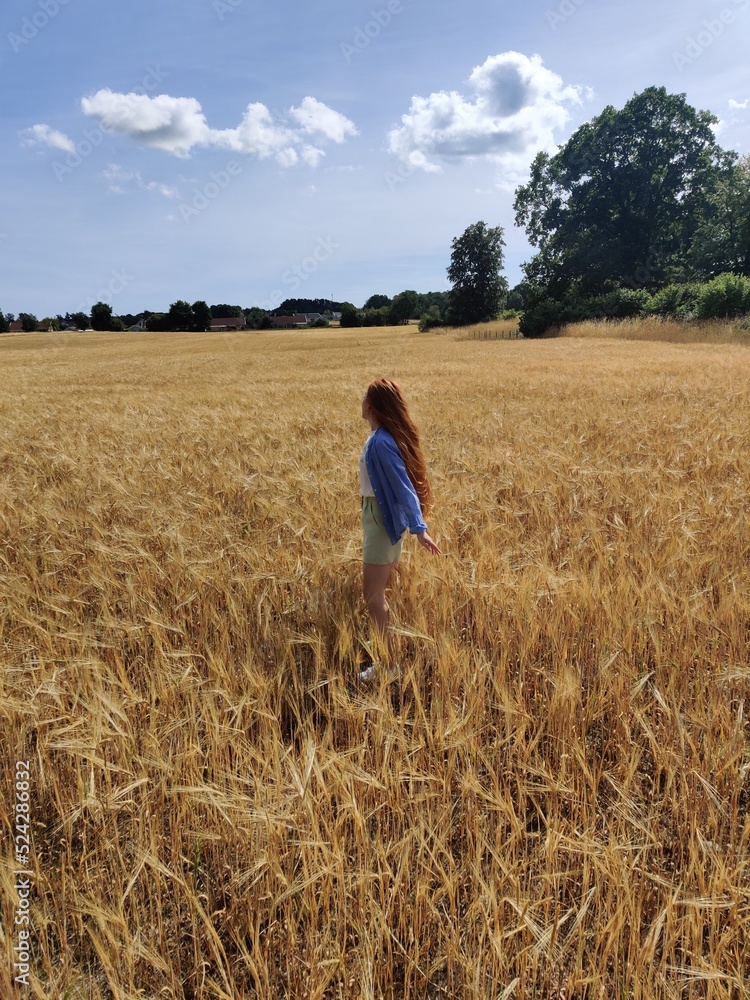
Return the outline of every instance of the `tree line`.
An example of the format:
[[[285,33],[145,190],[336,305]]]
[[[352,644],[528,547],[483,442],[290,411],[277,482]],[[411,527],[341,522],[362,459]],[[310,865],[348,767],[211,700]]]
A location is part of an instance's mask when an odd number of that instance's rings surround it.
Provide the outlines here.
[[[61,314],[39,320],[34,314],[20,313],[18,317],[24,331],[29,332],[42,328],[56,331],[68,329],[106,331],[128,330],[140,324],[148,331],[209,331],[212,320],[243,317],[244,329],[260,330],[273,328],[273,317],[304,315],[316,315],[320,318],[309,325],[325,326],[335,318],[343,326],[398,325],[426,314],[440,318],[445,315],[449,295],[448,291],[422,293],[406,290],[392,298],[382,294],[372,295],[360,310],[351,303],[324,299],[287,299],[272,311],[223,303],[209,306],[205,301],[188,302],[181,299],[171,304],[166,312],[143,311],[137,314],[114,315],[110,305],[103,302],[95,303],[90,314],[81,312]],[[4,315],[0,311],[0,332],[7,332],[15,317],[12,313]]]
[[[716,116],[688,105],[684,94],[668,94],[665,88],[649,87],[618,110],[611,106],[580,127],[555,154],[540,152],[532,163],[529,181],[515,190],[515,224],[524,230],[536,253],[522,267],[524,279],[511,290],[503,276],[504,230],[477,221],[453,240],[448,274],[451,290],[425,293],[407,289],[392,298],[374,293],[362,306],[322,299],[287,300],[271,312],[259,308],[177,301],[164,313],[113,316],[110,305],[97,302],[89,316],[79,313],[43,319],[44,327],[110,330],[127,329],[142,320],[148,330],[208,330],[214,317],[244,316],[247,329],[271,328],[274,316],[301,313],[319,313],[323,325],[336,315],[342,326],[394,325],[419,318],[421,330],[442,324],[465,325],[519,313],[521,333],[532,338],[570,321],[655,314],[689,319],[750,314],[750,156],[741,157],[717,144]],[[36,316],[19,314],[23,329],[37,329]],[[6,330],[13,317],[0,314],[0,331]]]
[[[611,106],[577,130],[556,154],[539,153],[533,162],[529,182],[515,191],[516,224],[524,229],[537,252],[524,266],[522,333],[538,337],[552,327],[580,319],[617,317],[652,313],[690,318],[742,315],[750,311],[750,160],[720,147],[714,129],[719,120],[709,112],[696,110],[687,103],[684,95],[671,95],[663,88],[651,87],[631,98],[619,112]]]

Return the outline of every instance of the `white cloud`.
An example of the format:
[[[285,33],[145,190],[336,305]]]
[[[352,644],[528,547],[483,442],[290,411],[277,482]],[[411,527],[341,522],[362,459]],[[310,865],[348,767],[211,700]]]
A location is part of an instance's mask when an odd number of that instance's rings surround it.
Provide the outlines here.
[[[116,164],[108,164],[107,168],[103,171],[101,176],[107,181],[110,192],[118,194],[127,194],[129,183],[134,182],[139,189],[157,193],[167,198],[174,198],[178,196],[177,189],[155,181],[145,182],[139,171],[129,171]]]
[[[195,147],[215,146],[263,159],[273,156],[281,167],[291,167],[301,162],[314,167],[325,154],[323,150],[311,144],[308,138],[313,135],[318,142],[344,142],[347,136],[357,134],[356,127],[346,117],[311,97],[306,97],[298,108],[291,108],[288,115],[289,121],[274,116],[262,102],[249,104],[239,125],[230,129],[212,129],[207,123],[200,104],[196,99],[116,93],[104,88],[81,102],[84,113],[99,120],[102,125],[128,135],[141,144],[163,150],[179,157],[187,157]]]
[[[343,143],[349,134],[353,136],[357,134],[356,126],[342,114],[332,109],[313,97],[307,96],[303,100],[298,108],[291,107],[289,114],[298,124],[303,132],[319,136],[323,139],[338,143]]]
[[[427,97],[414,96],[408,113],[402,116],[402,125],[389,131],[389,149],[407,166],[433,172],[442,170],[441,164],[484,157],[518,176],[527,168],[530,161],[539,150],[556,151],[555,132],[565,125],[570,116],[569,107],[580,103],[589,94],[580,87],[565,85],[561,77],[544,67],[540,55],[529,57],[517,52],[509,51],[489,58],[472,72],[468,80],[474,92],[473,97],[466,97],[456,91],[432,93]]]
[[[729,108],[733,110],[743,110],[747,109],[750,105],[750,99],[746,99],[742,102],[740,102],[730,98],[728,102]]]
[[[71,153],[75,152],[75,144],[67,135],[44,124],[38,124],[24,130],[20,133],[23,146],[45,145]]]
[[[295,138],[293,132],[281,123],[275,122],[268,108],[263,103],[250,103],[240,124],[234,129],[228,129],[213,132],[213,140],[215,144],[244,154],[257,156],[261,160],[273,155],[285,166],[293,165],[298,161],[293,146]]]
[[[316,167],[325,153],[321,150],[311,145],[306,144],[302,147],[301,156],[304,162],[309,166]]]
[[[194,145],[209,145],[211,133],[198,101],[193,98],[176,98],[166,95],[151,97],[135,93],[121,94],[105,88],[91,96],[82,99],[81,106],[85,114],[96,119],[105,127],[128,134],[138,142],[183,157],[187,157]]]

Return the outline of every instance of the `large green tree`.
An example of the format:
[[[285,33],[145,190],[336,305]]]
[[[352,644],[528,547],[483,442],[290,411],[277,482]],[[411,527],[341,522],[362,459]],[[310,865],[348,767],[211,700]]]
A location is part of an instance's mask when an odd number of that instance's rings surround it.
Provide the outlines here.
[[[88,327],[90,322],[90,317],[85,313],[81,311],[77,311],[70,315],[70,322],[75,326],[77,330],[85,331]]]
[[[245,313],[245,321],[248,329],[268,329],[273,326],[269,312],[258,307],[249,307]]]
[[[361,326],[361,317],[360,312],[351,302],[341,303],[341,312],[340,327],[357,327]]]
[[[190,329],[197,331],[204,332],[210,329],[212,317],[209,307],[206,302],[202,300],[195,301],[191,308],[191,324]]]
[[[168,315],[161,313],[150,313],[145,319],[146,330],[150,332],[165,332],[173,329]]]
[[[750,276],[750,155],[746,155],[737,163],[723,173],[706,200],[699,225],[692,239],[688,255],[689,277],[699,280],[709,280],[721,274],[729,273]]]
[[[38,324],[37,317],[33,314],[22,312],[20,312],[18,318],[22,325],[22,330],[25,332],[31,332],[36,331]]]
[[[169,306],[168,318],[169,328],[174,331],[189,331],[193,329],[194,317],[192,308],[188,302],[183,300],[177,300]]]
[[[503,248],[505,246],[502,227],[489,228],[482,220],[469,226],[460,237],[454,238],[452,242],[451,262],[447,270],[449,280],[452,284],[447,311],[447,321],[457,325],[464,325],[482,322],[495,318],[501,306],[503,297],[507,292],[507,282],[500,273],[504,264]]]
[[[665,88],[651,87],[629,100],[621,111],[610,106],[590,122],[581,126],[555,156],[540,152],[533,163],[529,183],[517,189],[515,201],[516,221],[539,252],[524,268],[529,283],[554,299],[560,299],[574,287],[578,295],[596,295],[622,287],[652,289],[685,276],[685,261],[711,195],[723,174],[730,168],[733,156],[718,146],[712,126],[718,121],[713,114],[690,107],[683,95],[668,94]]]
[[[242,308],[239,306],[222,303],[218,304],[210,305],[210,311],[213,318],[218,319],[216,318],[238,317],[244,314]]]
[[[91,325],[93,330],[98,331],[111,331],[113,319],[111,305],[101,301],[93,306],[91,312]]]
[[[407,322],[418,315],[417,307],[418,297],[418,293],[413,290],[406,290],[397,294],[392,300],[387,308],[387,320],[389,324],[395,325],[399,325]]]
[[[390,306],[391,298],[384,294],[372,294],[364,304],[363,309],[378,309]]]

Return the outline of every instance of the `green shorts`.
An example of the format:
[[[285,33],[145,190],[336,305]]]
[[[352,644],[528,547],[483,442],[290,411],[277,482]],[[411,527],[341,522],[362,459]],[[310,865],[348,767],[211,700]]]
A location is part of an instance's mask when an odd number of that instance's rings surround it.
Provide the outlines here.
[[[377,565],[385,565],[399,561],[402,543],[401,538],[394,546],[390,541],[377,500],[373,497],[362,497],[363,556],[363,563]]]

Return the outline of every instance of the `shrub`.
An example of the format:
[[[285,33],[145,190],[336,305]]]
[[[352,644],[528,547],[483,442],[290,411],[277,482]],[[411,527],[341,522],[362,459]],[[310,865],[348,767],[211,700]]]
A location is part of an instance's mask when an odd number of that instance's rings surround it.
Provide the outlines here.
[[[431,307],[422,314],[419,320],[419,329],[421,333],[443,325],[443,321],[441,318],[439,307],[434,303]]]
[[[613,319],[629,318],[643,314],[647,309],[650,303],[650,296],[648,292],[642,289],[634,289],[620,288],[601,295],[589,298],[580,303],[580,307],[574,311],[581,314],[578,318],[583,320],[596,318]]]
[[[432,316],[426,313],[420,317],[418,326],[419,332],[425,332],[444,325],[442,320],[438,317]]]
[[[696,317],[700,319],[733,318],[750,313],[750,279],[743,276],[730,273],[725,273],[716,277],[709,282],[701,286],[696,307]]]
[[[695,284],[686,283],[682,284],[670,284],[653,294],[648,310],[648,314],[655,315],[673,317],[687,320],[692,318],[695,313],[701,286]]]
[[[548,297],[541,297],[529,303],[521,317],[519,328],[524,337],[541,337],[550,329],[570,323],[592,320],[617,320],[649,315],[669,317],[684,321],[735,318],[750,314],[750,278],[728,273],[717,276],[712,281],[702,284],[697,283],[671,284],[650,295],[645,289],[618,288],[596,296],[585,297],[577,295],[575,288],[569,291],[561,301]]]
[[[551,329],[572,321],[573,317],[567,304],[550,298],[542,298],[532,304],[528,305],[521,317],[519,324],[519,329],[522,335],[527,338],[535,338],[544,336]]]

